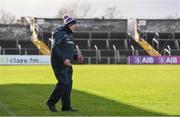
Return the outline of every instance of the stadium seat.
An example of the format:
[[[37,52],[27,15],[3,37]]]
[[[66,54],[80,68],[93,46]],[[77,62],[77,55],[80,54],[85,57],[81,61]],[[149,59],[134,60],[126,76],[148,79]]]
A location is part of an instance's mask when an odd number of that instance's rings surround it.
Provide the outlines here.
[[[119,32],[111,32],[110,34],[110,38],[113,39],[126,39],[127,37],[127,33]]]
[[[131,50],[119,50],[119,52],[120,56],[125,57],[132,56],[133,55]]]
[[[108,62],[108,57],[102,57],[100,61],[98,62],[101,64],[107,64],[109,62],[110,64],[110,59]]]
[[[84,57],[96,57],[96,51],[94,50],[82,50],[81,52]]]
[[[177,48],[175,44],[174,40],[159,40],[160,51],[161,50],[167,48],[168,44],[169,45],[171,49],[177,49]]]
[[[30,41],[32,40],[19,40],[19,44],[21,45],[21,48],[36,48],[36,46]]]
[[[34,48],[35,49],[27,49],[27,54],[30,55],[39,55],[40,54],[39,50]]]
[[[178,50],[172,50],[171,53],[171,55],[176,56],[180,56],[180,51]]]
[[[19,55],[20,53],[19,49],[10,48],[6,48],[8,49],[5,49],[5,54],[8,55]]]
[[[146,40],[153,40],[151,39],[155,38],[155,33],[152,33],[150,32],[146,34]]]
[[[114,50],[101,50],[100,53],[101,53],[101,57],[114,57]]]
[[[78,45],[79,49],[89,49],[88,44],[88,40],[87,39],[81,40],[79,40],[75,39],[74,41],[76,46],[77,45]]]
[[[75,32],[73,35],[74,38],[77,39],[89,39],[89,32]]]
[[[148,54],[145,50],[141,49],[143,50],[138,50],[138,55],[141,56],[148,56]]]
[[[127,57],[123,56],[125,57],[122,56],[118,59],[120,60],[115,59],[114,57],[110,58],[110,63],[113,64],[127,64],[128,62],[128,61]]]
[[[106,40],[90,40],[91,44],[91,49],[95,49],[94,45],[95,47],[95,44],[98,48],[99,49],[107,49],[107,45]]]
[[[159,35],[159,39],[169,39],[171,37],[171,33],[158,33]]]
[[[91,39],[108,39],[108,32],[92,32],[91,35]]]
[[[128,44],[129,46],[128,47],[131,51],[131,45],[133,45],[134,49],[140,50],[143,49],[139,44],[134,41],[136,40],[128,40]]]
[[[125,50],[123,49],[127,49],[125,47],[124,40],[119,40],[121,39],[117,40],[109,40],[109,45],[110,49],[113,49],[113,45],[118,49]]]
[[[17,48],[17,40],[0,40],[0,44],[1,48]]]
[[[175,39],[176,39],[180,40],[180,33],[174,33],[175,35]]]

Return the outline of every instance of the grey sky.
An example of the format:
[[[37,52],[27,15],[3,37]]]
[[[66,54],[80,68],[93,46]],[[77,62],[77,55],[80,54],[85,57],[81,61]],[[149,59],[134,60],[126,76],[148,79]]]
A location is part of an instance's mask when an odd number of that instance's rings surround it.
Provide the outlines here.
[[[58,9],[64,5],[65,4],[69,4],[73,1],[81,2],[82,1],[86,1],[90,3],[91,3],[92,7],[91,11],[88,15],[89,18],[98,17],[102,17],[104,13],[105,8],[113,6],[117,6],[121,12],[121,15],[125,18],[163,18],[167,16],[180,17],[180,0],[0,0],[0,9],[3,9],[17,16],[18,17],[25,16],[46,17],[54,17],[57,15]]]

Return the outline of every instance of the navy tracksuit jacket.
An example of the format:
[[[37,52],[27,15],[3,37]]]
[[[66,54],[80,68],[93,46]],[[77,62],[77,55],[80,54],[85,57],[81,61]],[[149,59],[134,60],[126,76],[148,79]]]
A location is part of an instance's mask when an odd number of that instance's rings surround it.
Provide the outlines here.
[[[67,27],[58,27],[55,31],[53,35],[54,41],[54,43],[52,47],[51,62],[52,67],[55,75],[58,81],[50,97],[49,96],[48,104],[50,105],[54,105],[61,99],[62,104],[62,108],[63,108],[67,109],[71,107],[71,103],[70,98],[72,87],[72,74],[73,72],[72,67],[68,67],[64,65],[63,64],[63,63],[65,59],[69,59],[71,61],[77,58],[77,54],[75,54],[74,49],[74,44],[72,35],[72,31]]]

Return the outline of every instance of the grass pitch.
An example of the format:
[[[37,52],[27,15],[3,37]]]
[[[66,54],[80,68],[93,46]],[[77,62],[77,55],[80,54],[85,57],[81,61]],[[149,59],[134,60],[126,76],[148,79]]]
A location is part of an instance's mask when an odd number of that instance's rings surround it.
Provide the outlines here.
[[[47,107],[45,103],[54,87],[56,80],[50,66],[0,66],[0,116],[7,116],[11,115],[16,116],[61,116],[59,115],[68,116],[74,115],[77,116],[82,116],[89,115],[100,116],[104,115],[108,116],[119,115],[127,116],[131,115],[136,116],[154,115],[152,116],[163,115],[180,115],[180,69],[180,65],[75,65],[73,78],[74,80],[72,96],[72,103],[73,107],[79,110],[78,112],[60,112],[61,105],[59,102],[56,106],[59,112],[55,113],[49,112]]]

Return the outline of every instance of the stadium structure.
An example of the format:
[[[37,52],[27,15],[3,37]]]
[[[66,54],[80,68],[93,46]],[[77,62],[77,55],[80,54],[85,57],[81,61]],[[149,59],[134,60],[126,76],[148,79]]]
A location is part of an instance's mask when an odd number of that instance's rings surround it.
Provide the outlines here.
[[[74,35],[74,40],[76,45],[75,48],[76,51],[84,56],[84,64],[128,64],[128,56],[180,56],[180,19],[138,19],[134,20],[128,19],[77,19],[78,26],[78,30]],[[52,36],[52,32],[55,28],[63,23],[63,19],[37,18],[25,18],[23,17],[18,24],[0,24],[0,55],[50,55],[51,51],[51,42],[53,41]]]

